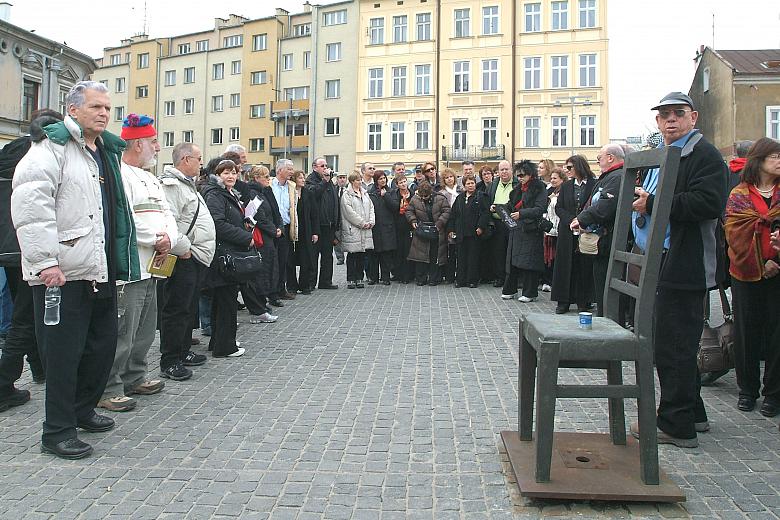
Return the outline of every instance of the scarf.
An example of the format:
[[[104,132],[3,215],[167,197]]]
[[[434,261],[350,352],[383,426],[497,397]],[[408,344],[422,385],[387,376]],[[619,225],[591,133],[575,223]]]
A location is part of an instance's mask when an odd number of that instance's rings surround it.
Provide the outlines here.
[[[746,158],[735,158],[729,162],[729,168],[731,172],[736,174],[741,172],[743,170],[747,160]]]
[[[526,182],[520,186],[523,193],[527,192],[530,184],[530,182]],[[523,205],[523,201],[521,196],[521,199],[514,205],[514,209],[516,210],[520,210]]]
[[[780,218],[780,189],[775,187],[769,207],[754,186],[741,182],[732,192],[727,203],[724,229],[729,247],[730,273],[736,279],[742,281],[758,281],[763,277],[765,260],[775,258],[776,253],[771,246],[769,237],[771,224],[774,219]]]

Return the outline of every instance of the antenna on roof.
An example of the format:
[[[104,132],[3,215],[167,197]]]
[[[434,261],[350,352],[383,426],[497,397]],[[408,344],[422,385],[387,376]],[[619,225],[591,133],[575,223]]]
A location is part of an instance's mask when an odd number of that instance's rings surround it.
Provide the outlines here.
[[[713,10],[712,17],[712,48],[714,51],[715,47],[715,14]]]
[[[147,4],[146,0],[144,2],[144,9],[143,30],[143,34],[148,35],[147,28]]]

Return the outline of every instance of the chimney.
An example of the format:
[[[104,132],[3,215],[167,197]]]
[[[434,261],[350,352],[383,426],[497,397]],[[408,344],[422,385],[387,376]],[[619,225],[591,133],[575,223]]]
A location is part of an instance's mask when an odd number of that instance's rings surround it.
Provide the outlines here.
[[[12,4],[9,2],[2,1],[4,2],[0,2],[0,20],[10,23],[11,10]]]
[[[303,12],[305,13],[309,13],[312,11],[312,7],[309,1],[307,0],[303,5]]]

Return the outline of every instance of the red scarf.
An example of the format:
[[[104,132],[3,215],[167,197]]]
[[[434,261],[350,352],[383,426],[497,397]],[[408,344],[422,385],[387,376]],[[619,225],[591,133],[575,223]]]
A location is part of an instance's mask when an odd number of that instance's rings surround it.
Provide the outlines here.
[[[746,163],[747,158],[734,158],[729,163],[729,168],[732,173],[739,173],[743,170]]]
[[[527,193],[530,182],[525,182],[527,183],[521,184],[521,192],[525,193],[526,191]],[[523,204],[522,198],[515,204],[514,208],[515,210],[519,210],[522,208]]]
[[[770,225],[773,220],[780,217],[780,189],[775,187],[769,208],[754,186],[741,182],[731,193],[726,206],[726,219],[724,228],[729,246],[730,274],[739,281],[758,281],[763,277],[765,260],[776,258],[777,254],[770,245]]]

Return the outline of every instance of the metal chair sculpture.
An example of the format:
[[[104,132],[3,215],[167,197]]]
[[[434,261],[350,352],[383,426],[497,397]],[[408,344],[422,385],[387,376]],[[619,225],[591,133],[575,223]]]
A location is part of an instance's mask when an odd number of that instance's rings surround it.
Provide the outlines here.
[[[652,319],[655,294],[680,158],[680,150],[674,146],[662,149],[632,153],[625,159],[626,173],[622,180],[615,223],[605,295],[605,317],[593,317],[592,331],[579,328],[579,317],[571,315],[527,314],[520,319],[519,389],[518,415],[520,441],[532,441],[534,393],[538,370],[538,393],[536,402],[535,482],[549,482],[553,446],[555,407],[557,398],[608,398],[610,438],[613,445],[626,445],[626,429],[623,399],[638,399],[640,439],[639,461],[642,484],[659,485],[652,335]],[[661,171],[650,223],[648,244],[644,256],[625,251],[630,229],[636,174],[640,168],[660,166]],[[607,370],[607,385],[580,385],[558,384],[559,368],[594,368]],[[634,333],[622,327],[618,309],[621,294],[635,299]],[[622,366],[623,361],[635,362],[636,384],[623,384]],[[625,281],[628,264],[642,267],[638,286]]]

